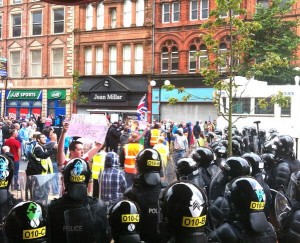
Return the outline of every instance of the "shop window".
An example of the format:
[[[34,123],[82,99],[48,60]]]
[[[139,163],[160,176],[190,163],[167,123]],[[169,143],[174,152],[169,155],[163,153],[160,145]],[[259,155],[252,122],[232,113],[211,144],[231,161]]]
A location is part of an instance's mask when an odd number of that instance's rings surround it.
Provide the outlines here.
[[[103,2],[100,2],[97,7],[97,29],[103,29],[104,27],[104,6]]]
[[[144,24],[144,0],[137,0],[136,5],[136,26],[143,26]]]
[[[87,31],[92,30],[93,24],[93,6],[94,5],[91,4],[87,5],[86,10],[86,26],[85,28]]]
[[[65,24],[64,15],[64,8],[55,8],[57,9],[53,9],[53,32],[54,34],[59,33],[63,33],[64,31],[64,22]]]
[[[41,35],[42,33],[42,11],[36,11],[31,13],[32,23],[32,30],[31,34],[34,36],[37,35]]]

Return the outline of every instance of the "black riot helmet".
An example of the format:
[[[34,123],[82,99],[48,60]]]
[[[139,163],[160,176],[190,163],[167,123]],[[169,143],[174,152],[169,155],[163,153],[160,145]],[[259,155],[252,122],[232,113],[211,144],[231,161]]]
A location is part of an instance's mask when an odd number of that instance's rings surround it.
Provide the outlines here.
[[[0,155],[0,205],[4,204],[7,200],[8,196],[8,190],[12,180],[14,172],[14,167],[13,162],[3,155]]]
[[[300,171],[295,171],[297,172],[292,173],[290,179],[287,190],[287,197],[293,202],[300,202]]]
[[[214,154],[212,150],[208,148],[204,147],[199,147],[192,152],[190,157],[194,160],[195,160],[198,165],[198,167],[208,167],[214,159]]]
[[[266,130],[262,129],[260,129],[259,132],[259,136],[261,137],[265,137],[266,135]]]
[[[140,151],[136,158],[137,169],[139,175],[142,175],[145,181],[148,185],[157,185],[160,181],[160,172],[162,167],[162,163],[160,155],[158,151],[154,149],[145,149],[141,151]]]
[[[276,160],[274,154],[270,153],[264,153],[266,154],[262,154],[261,157],[264,163],[264,168],[266,172],[271,172],[271,170],[275,167],[276,163]]]
[[[108,221],[111,228],[113,238],[115,242],[122,242],[135,243],[140,242],[139,232],[140,224],[140,209],[136,203],[128,200],[122,200],[110,206],[108,213]]]
[[[274,141],[274,143],[276,146],[277,147],[275,151],[275,155],[276,157],[281,156],[290,156],[294,157],[294,152],[293,146],[294,148],[294,142],[292,137],[288,135],[280,135],[277,140]]]
[[[259,173],[263,172],[264,167],[264,163],[259,155],[256,154],[252,152],[248,153],[246,153],[241,157],[245,159],[246,159],[251,166],[252,167],[252,171],[251,175],[255,176],[258,172]]]
[[[241,157],[236,157],[232,156],[234,157],[230,157],[225,161],[224,168],[224,174],[227,181],[228,182],[240,176],[244,176],[252,174],[251,173],[251,167],[247,160]]]
[[[205,192],[202,188],[198,187],[192,183],[183,181],[177,181],[169,186],[161,192],[159,199],[159,224],[162,224],[167,233],[172,236],[177,235],[181,235],[190,234],[196,232],[203,232],[207,221],[207,210],[208,206],[207,201],[207,197]]]
[[[221,145],[216,146],[213,150],[215,155],[216,155],[216,158],[227,158],[227,147],[224,146],[220,144]]]
[[[74,158],[68,162],[63,172],[64,179],[65,189],[68,195],[75,200],[82,200],[87,194],[87,188],[91,175],[91,171],[89,166],[85,160],[80,158]]]
[[[242,135],[245,136],[249,135],[250,133],[250,127],[248,126],[244,126],[242,130]]]
[[[49,234],[47,224],[47,212],[43,205],[33,201],[28,201],[24,202],[20,202],[15,207],[14,206],[7,216],[5,222],[5,233],[8,239],[8,242],[43,242],[47,241],[47,237]]]
[[[250,135],[255,136],[253,135],[257,135],[257,131],[255,127],[253,126],[251,127],[250,128]]]
[[[177,162],[175,171],[177,176],[177,179],[180,180],[187,180],[189,181],[199,174],[197,163],[191,158],[183,157],[185,158],[182,158]]]
[[[255,179],[251,177],[244,177],[235,178],[231,183],[228,184],[226,191],[229,200],[229,204],[231,208],[231,211],[236,218],[244,223],[248,225],[256,232],[264,232],[268,226],[268,223],[264,211],[263,212],[266,202],[266,196],[262,187],[259,182]]]
[[[240,143],[236,140],[232,140],[232,154],[235,156],[241,156],[242,152],[241,151],[241,147]]]

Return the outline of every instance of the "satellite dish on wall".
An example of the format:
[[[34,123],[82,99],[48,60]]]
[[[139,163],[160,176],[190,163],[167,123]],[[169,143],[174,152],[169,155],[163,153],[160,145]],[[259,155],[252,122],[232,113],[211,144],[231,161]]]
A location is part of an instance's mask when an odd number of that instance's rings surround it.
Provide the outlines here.
[[[69,6],[76,5],[81,5],[88,4],[94,2],[102,2],[98,0],[41,0],[44,2],[51,3],[49,4],[65,5],[71,5]]]

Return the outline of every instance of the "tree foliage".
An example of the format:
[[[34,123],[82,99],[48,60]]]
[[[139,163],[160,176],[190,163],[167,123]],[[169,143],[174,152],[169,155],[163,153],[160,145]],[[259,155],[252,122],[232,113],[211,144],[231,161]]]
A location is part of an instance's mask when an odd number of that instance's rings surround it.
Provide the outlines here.
[[[66,103],[69,104],[73,103],[82,104],[87,104],[88,102],[88,98],[85,96],[80,94],[80,88],[82,85],[84,81],[82,80],[80,80],[80,76],[78,71],[75,70],[73,74],[73,80],[72,89],[70,93],[71,94],[67,96]]]

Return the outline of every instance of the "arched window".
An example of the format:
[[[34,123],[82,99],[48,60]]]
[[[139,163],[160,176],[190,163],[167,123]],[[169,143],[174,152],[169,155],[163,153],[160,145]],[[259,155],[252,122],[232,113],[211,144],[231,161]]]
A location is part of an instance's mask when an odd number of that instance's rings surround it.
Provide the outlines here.
[[[227,44],[223,42],[221,44],[220,42],[219,49],[219,57],[221,58],[222,62],[219,66],[218,65],[219,72],[226,72],[227,70],[228,63],[227,52]]]
[[[207,65],[208,54],[207,53],[207,49],[206,45],[202,44],[201,45],[200,39],[196,38],[192,43],[190,47],[189,54],[189,72],[191,73],[195,73],[196,71],[200,72],[202,68],[206,67]]]
[[[163,46],[161,50],[161,73],[177,73],[179,68],[179,53],[178,48],[173,41],[166,41]]]
[[[92,4],[89,4],[86,8],[86,29],[87,31],[92,30],[93,24],[93,8]]]

